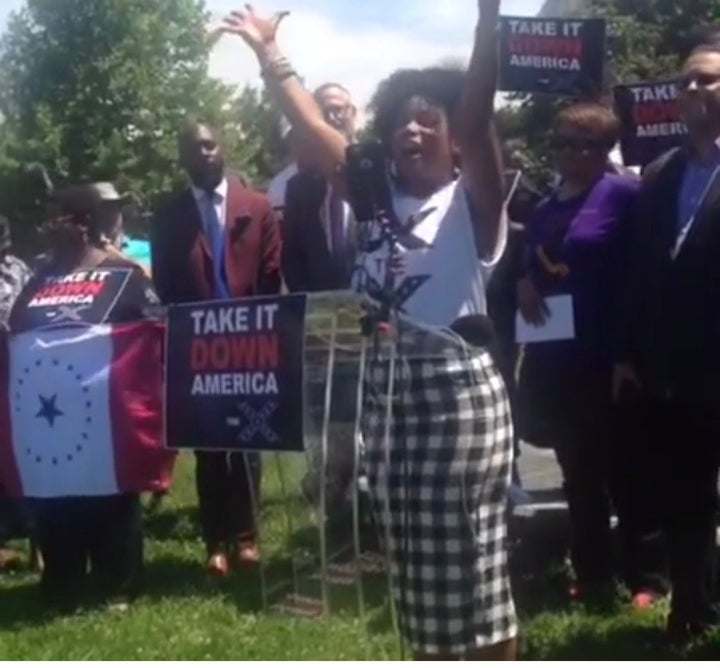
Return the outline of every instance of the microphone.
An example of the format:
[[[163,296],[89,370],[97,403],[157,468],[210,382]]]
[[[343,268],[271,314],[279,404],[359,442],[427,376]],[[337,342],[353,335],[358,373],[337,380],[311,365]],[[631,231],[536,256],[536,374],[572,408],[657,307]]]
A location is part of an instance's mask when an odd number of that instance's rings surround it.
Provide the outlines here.
[[[476,347],[487,347],[491,345],[495,338],[495,328],[492,319],[485,315],[471,315],[459,318],[454,321],[450,327],[452,331],[460,336],[468,343]]]

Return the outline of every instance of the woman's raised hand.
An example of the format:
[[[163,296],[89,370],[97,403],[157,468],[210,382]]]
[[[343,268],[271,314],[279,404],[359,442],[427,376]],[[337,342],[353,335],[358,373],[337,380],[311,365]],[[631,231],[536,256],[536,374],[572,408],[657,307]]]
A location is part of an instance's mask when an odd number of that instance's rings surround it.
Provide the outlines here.
[[[223,21],[222,28],[224,32],[241,36],[248,45],[257,53],[261,52],[268,47],[274,45],[278,28],[281,22],[290,12],[284,11],[277,12],[270,16],[266,16],[256,12],[252,5],[247,4],[244,11],[233,11]]]

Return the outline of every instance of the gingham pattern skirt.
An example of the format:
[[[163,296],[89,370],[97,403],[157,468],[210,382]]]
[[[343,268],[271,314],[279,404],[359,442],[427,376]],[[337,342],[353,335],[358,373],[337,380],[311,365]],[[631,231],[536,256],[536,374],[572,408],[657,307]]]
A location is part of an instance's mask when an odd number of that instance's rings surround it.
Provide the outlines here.
[[[397,360],[388,461],[384,446],[389,362],[377,360],[369,365],[365,429],[366,465],[374,512],[389,544],[393,590],[402,631],[413,652],[432,654],[461,654],[511,639],[517,635],[517,620],[509,580],[506,546],[506,511],[513,453],[511,415],[504,385],[487,352],[472,348],[469,355],[451,348],[445,355],[423,360]]]

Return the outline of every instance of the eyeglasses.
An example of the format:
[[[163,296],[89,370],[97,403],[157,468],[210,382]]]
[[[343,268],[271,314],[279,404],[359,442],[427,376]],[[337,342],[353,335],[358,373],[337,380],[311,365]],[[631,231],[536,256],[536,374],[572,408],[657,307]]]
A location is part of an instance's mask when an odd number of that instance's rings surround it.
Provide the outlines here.
[[[597,139],[584,137],[580,137],[560,135],[556,135],[550,138],[549,145],[554,150],[570,149],[577,150],[586,150],[602,148],[607,148],[607,142]]]
[[[323,110],[323,115],[326,121],[331,124],[335,122],[347,120],[351,116],[353,109],[353,105],[346,105],[342,106],[328,107]]]
[[[677,83],[678,88],[682,90],[688,90],[693,84],[698,88],[708,87],[720,82],[720,75],[715,75],[699,73],[687,74],[678,78]]]

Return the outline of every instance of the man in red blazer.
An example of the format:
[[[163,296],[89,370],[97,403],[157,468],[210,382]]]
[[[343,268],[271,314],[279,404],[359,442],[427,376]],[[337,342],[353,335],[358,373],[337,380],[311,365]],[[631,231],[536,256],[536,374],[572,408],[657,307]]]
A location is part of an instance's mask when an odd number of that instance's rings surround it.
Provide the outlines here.
[[[153,277],[159,297],[166,304],[279,293],[281,285],[280,263],[281,247],[279,228],[266,197],[245,187],[239,179],[226,172],[221,148],[216,131],[204,120],[193,120],[184,127],[179,138],[180,163],[188,175],[191,185],[167,206],[157,217],[152,228],[152,261]],[[208,552],[208,570],[222,578],[228,574],[230,564],[252,563],[258,560],[252,499],[259,494],[260,460],[258,455],[218,452],[197,451],[196,456],[196,479],[203,536]]]

